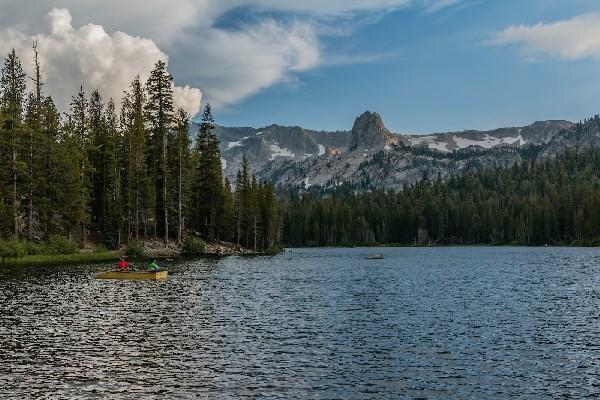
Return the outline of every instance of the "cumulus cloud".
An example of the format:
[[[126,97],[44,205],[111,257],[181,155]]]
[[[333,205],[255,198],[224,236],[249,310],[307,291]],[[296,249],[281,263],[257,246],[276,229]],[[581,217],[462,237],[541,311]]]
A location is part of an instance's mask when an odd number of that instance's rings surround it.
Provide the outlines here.
[[[101,25],[109,31],[125,31],[133,35],[151,38],[162,46],[176,39],[181,31],[191,26],[204,25],[211,25],[218,16],[227,9],[219,0],[114,0],[92,1],[70,0],[42,0],[28,1],[0,0],[0,26],[8,26],[15,27],[21,30],[34,33],[43,22],[44,18],[48,11],[54,8],[61,9],[68,9],[77,25],[83,25],[93,23]],[[224,3],[231,3],[231,0],[223,0]]]
[[[145,81],[156,61],[161,60],[168,62],[168,56],[160,50],[152,40],[134,36],[118,31],[108,35],[103,26],[90,23],[77,28],[73,26],[70,12],[65,9],[52,9],[48,15],[50,26],[50,33],[30,36],[11,30],[0,33],[0,50],[4,55],[14,47],[22,58],[25,69],[31,76],[33,52],[30,45],[37,40],[42,68],[42,76],[45,83],[45,91],[53,96],[58,105],[64,110],[68,108],[71,97],[82,84],[87,91],[98,89],[105,98],[112,98],[118,102],[121,98],[124,90],[138,74]],[[177,104],[193,114],[199,110],[201,92],[197,89],[186,86],[175,88],[174,96]]]
[[[174,0],[105,0],[101,2],[74,0],[39,0],[28,2],[0,0],[0,26],[8,27],[0,33],[0,52],[5,53],[11,48],[16,48],[24,60],[31,60],[31,40],[38,39],[47,85],[45,89],[65,104],[81,82],[90,89],[99,88],[105,97],[121,98],[121,92],[136,73],[145,77],[157,59],[168,60],[167,53],[172,57],[170,67],[177,81],[189,85],[175,89],[177,103],[193,111],[202,95],[194,86],[202,88],[205,99],[217,106],[232,104],[275,84],[298,81],[297,74],[327,64],[329,60],[337,58],[366,60],[365,55],[326,55],[320,39],[324,36],[339,35],[341,31],[326,30],[323,26],[339,26],[338,22],[347,22],[342,34],[351,34],[363,20],[371,21],[367,16],[407,7],[419,7],[431,12],[455,4],[460,0]],[[237,9],[251,10],[251,18],[241,25],[221,25],[220,18]],[[40,34],[40,27],[48,23],[43,18],[51,8],[49,33]]]
[[[200,106],[202,97],[202,93],[199,89],[188,86],[190,85],[186,85],[182,87],[174,86],[174,90],[173,95],[174,105],[176,109],[181,108],[193,116],[200,110]]]
[[[530,56],[545,55],[570,60],[589,58],[600,58],[600,13],[584,14],[568,20],[551,23],[539,23],[535,25],[528,25],[512,26],[496,34],[489,44],[494,45],[515,45],[520,46],[523,52]]]

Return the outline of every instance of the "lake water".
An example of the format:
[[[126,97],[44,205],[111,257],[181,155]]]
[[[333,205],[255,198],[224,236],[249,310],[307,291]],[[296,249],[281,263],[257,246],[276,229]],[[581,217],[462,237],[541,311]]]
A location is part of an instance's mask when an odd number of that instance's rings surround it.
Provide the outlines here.
[[[532,248],[475,248],[292,249],[276,257],[204,260],[170,264],[167,282],[95,280],[94,273],[104,266],[78,266],[0,270],[0,398],[113,398],[324,398],[348,399],[409,398],[575,398],[600,395],[600,249]],[[367,254],[383,252],[385,260],[365,260]]]

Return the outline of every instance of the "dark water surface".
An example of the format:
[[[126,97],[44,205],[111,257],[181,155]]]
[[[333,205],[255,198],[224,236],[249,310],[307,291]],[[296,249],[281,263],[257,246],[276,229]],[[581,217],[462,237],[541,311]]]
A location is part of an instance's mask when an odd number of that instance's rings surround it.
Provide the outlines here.
[[[600,396],[600,250],[552,248],[403,248],[395,249],[294,249],[274,258],[230,258],[169,264],[170,276],[167,282],[103,281],[93,277],[102,266],[78,266],[0,270],[0,398],[113,398],[335,398],[339,399],[396,398],[574,398]],[[386,260],[368,261],[363,258],[372,252],[383,252]]]

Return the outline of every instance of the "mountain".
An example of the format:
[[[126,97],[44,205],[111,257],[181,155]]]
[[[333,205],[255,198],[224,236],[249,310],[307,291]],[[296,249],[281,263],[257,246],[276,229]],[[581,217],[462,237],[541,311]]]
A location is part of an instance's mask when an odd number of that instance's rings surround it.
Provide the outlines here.
[[[383,123],[381,116],[377,113],[372,113],[368,111],[357,118],[352,129],[349,150],[351,151],[355,151],[359,149],[371,149],[388,148],[398,143],[399,141],[399,137],[395,136],[387,130]]]
[[[259,129],[247,127],[239,128],[217,127],[215,132],[220,140],[225,175],[233,181],[241,164],[243,156],[247,157],[250,167],[260,180],[269,179],[277,185],[307,188],[313,186],[329,189],[347,185],[364,190],[379,188],[396,189],[427,176],[444,178],[464,169],[478,169],[486,167],[507,167],[524,158],[527,152],[535,151],[545,156],[555,155],[568,147],[583,148],[600,145],[600,121],[597,117],[579,124],[561,120],[541,121],[522,127],[509,127],[486,131],[471,131],[435,133],[427,135],[393,134],[386,128],[381,116],[377,113],[367,111],[356,119],[351,131],[328,132],[276,125],[272,125]]]

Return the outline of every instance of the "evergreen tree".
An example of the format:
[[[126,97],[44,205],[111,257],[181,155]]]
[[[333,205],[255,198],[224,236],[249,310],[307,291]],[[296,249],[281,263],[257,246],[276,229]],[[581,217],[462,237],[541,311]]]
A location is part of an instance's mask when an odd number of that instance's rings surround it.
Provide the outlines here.
[[[204,236],[211,239],[215,238],[219,239],[220,231],[219,227],[224,213],[223,204],[224,186],[222,171],[221,157],[219,147],[219,142],[215,134],[213,133],[214,125],[210,104],[206,104],[202,118],[196,143],[196,160],[197,164],[194,189],[196,214],[194,220],[196,229]]]
[[[175,118],[175,128],[174,132],[175,136],[173,143],[172,156],[172,169],[175,173],[172,181],[176,183],[175,192],[177,222],[176,220],[177,232],[177,244],[182,242],[185,225],[184,213],[187,209],[186,205],[189,200],[189,194],[190,188],[189,183],[189,172],[191,168],[190,142],[189,133],[189,126],[190,116],[182,109],[178,109]]]
[[[60,149],[61,143],[65,139],[61,137],[60,115],[51,97],[46,97],[43,101],[40,118],[41,130],[41,156],[39,161],[41,172],[36,180],[36,186],[37,200],[40,222],[43,231],[46,235],[59,233],[56,216],[65,205],[60,203],[58,199],[58,192],[62,189],[68,190],[62,187],[61,180],[62,176],[74,172],[70,171],[60,171],[59,166]]]
[[[134,237],[138,240],[140,233],[146,235],[148,220],[154,217],[153,211],[155,207],[155,198],[152,193],[147,157],[149,150],[145,126],[146,122],[144,112],[146,97],[138,75],[133,81],[123,101],[123,122],[124,132],[123,155],[127,158],[122,162],[126,167],[123,182],[123,198],[126,203],[124,213],[127,219],[127,227],[128,237]]]
[[[101,222],[103,243],[110,249],[116,249],[120,243],[120,226],[121,216],[119,204],[120,200],[120,181],[121,173],[119,165],[119,157],[118,153],[120,137],[114,103],[112,98],[107,105],[105,121],[105,137],[102,141],[102,148],[100,152],[103,158],[102,165],[102,190],[101,195],[103,199],[101,203],[103,208]]]
[[[79,225],[79,239],[81,243],[85,242],[87,225],[91,217],[89,207],[91,198],[92,184],[92,176],[93,172],[90,166],[90,160],[92,147],[91,136],[89,130],[89,106],[82,86],[77,95],[72,98],[71,107],[71,112],[67,117],[67,121],[65,125],[65,149],[75,145],[73,150],[76,154],[79,164],[77,169],[79,173],[79,186],[76,192],[80,197],[81,201],[77,203],[78,208],[68,213],[71,217],[70,220],[77,220]]]
[[[149,163],[152,167],[152,174],[154,181],[154,191],[156,198],[156,209],[161,211],[157,216],[155,224],[155,234],[161,233],[166,244],[169,237],[169,223],[168,212],[170,200],[168,196],[168,148],[169,134],[172,128],[173,112],[173,77],[167,72],[166,64],[162,61],[158,61],[148,79],[146,85],[148,99],[145,105],[146,117],[149,124],[150,141],[149,158]]]
[[[26,76],[14,49],[6,57],[1,73],[0,84],[0,108],[2,112],[1,138],[2,146],[1,152],[3,172],[3,178],[2,186],[9,187],[9,196],[1,203],[10,205],[11,234],[17,239],[19,232],[19,175],[20,171],[18,157],[20,151],[23,144],[23,114],[26,84],[25,80]]]
[[[105,180],[106,176],[106,165],[107,129],[104,117],[104,107],[100,93],[96,90],[92,92],[89,103],[89,122],[90,146],[88,146],[90,171],[90,179],[92,186],[92,191],[91,195],[92,201],[91,208],[92,222],[98,227],[102,225],[105,198],[104,193],[106,184]]]

